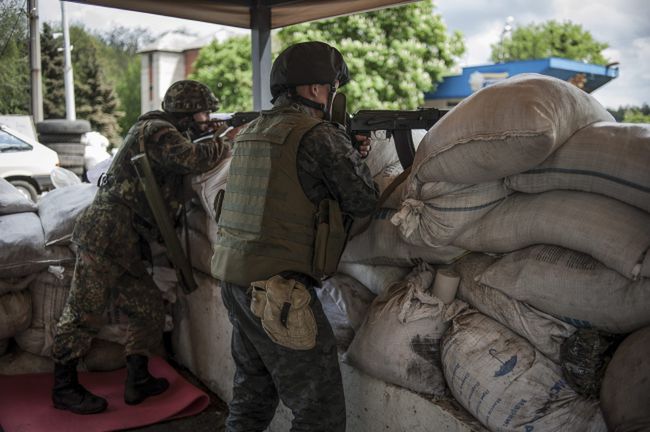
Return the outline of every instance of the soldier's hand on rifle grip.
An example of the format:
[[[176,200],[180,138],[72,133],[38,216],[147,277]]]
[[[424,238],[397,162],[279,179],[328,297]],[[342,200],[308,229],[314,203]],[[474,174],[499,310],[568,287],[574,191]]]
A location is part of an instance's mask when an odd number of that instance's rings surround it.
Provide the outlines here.
[[[371,142],[370,137],[363,135],[357,134],[353,136],[356,141],[355,146],[362,158],[366,158],[371,150]]]

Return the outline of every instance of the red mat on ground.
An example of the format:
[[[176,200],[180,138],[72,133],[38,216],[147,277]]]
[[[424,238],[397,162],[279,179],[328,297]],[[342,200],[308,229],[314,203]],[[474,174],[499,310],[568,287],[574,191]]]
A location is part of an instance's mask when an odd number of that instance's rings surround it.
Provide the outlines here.
[[[161,358],[151,358],[149,365],[152,376],[168,378],[171,387],[160,395],[148,398],[139,405],[131,406],[125,404],[123,398],[126,369],[109,372],[83,372],[79,374],[79,381],[92,392],[107,399],[109,404],[106,412],[90,415],[78,415],[53,408],[51,400],[51,392],[53,381],[53,374],[35,374],[8,376],[0,374],[0,426],[7,432],[42,432],[46,431],[74,432],[78,431],[89,432],[111,431],[148,425],[171,419],[193,415],[203,411],[209,404],[208,396],[181,377],[174,369]]]

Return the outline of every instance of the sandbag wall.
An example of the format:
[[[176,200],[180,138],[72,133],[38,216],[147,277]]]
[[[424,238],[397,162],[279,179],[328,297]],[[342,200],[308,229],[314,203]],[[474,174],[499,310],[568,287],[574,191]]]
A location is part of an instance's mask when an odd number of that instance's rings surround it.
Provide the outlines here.
[[[97,188],[90,184],[78,184],[54,190],[44,195],[37,204],[27,200],[7,182],[0,178],[0,373],[5,374],[44,372],[52,370],[51,352],[55,327],[62,312],[71,287],[75,256],[70,240],[76,219],[94,198]],[[124,366],[124,345],[126,336],[127,318],[117,309],[111,308],[105,312],[105,324],[101,329],[89,352],[80,363],[80,368],[90,370],[112,370]],[[175,299],[176,280],[175,271],[164,267],[154,269],[154,277],[160,287],[167,288],[166,300]]]

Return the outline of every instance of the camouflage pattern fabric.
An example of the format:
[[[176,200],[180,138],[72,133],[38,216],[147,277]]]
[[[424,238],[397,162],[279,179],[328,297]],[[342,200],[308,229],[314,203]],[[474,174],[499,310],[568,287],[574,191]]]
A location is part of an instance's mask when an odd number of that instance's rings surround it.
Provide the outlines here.
[[[89,350],[92,339],[104,324],[104,313],[110,301],[128,316],[127,340],[125,348],[126,355],[137,354],[147,355],[160,344],[164,322],[164,308],[162,296],[149,274],[134,277],[121,266],[102,256],[86,252],[80,252],[77,257],[71,289],[67,302],[57,326],[52,355],[55,362],[64,364],[81,357]]]
[[[142,116],[130,130],[123,146],[109,169],[106,180],[99,189],[93,202],[77,220],[72,239],[79,249],[72,288],[55,336],[54,357],[58,362],[66,362],[84,354],[97,330],[108,301],[117,300],[116,307],[122,305],[130,323],[127,354],[136,354],[145,352],[160,339],[162,327],[162,301],[159,292],[147,272],[143,256],[143,244],[160,237],[141,185],[129,159],[139,153],[139,133],[143,131],[145,147],[164,199],[169,205],[172,220],[175,220],[181,201],[183,175],[206,171],[216,166],[228,149],[219,142],[210,141],[194,144],[180,132],[173,116],[159,111],[153,111]]]
[[[379,197],[379,193],[368,168],[361,158],[357,150],[352,147],[349,137],[343,128],[336,124],[324,122],[315,127],[304,136],[297,155],[298,174],[300,182],[307,197],[316,205],[325,198],[332,198],[338,201],[342,212],[353,217],[366,217],[374,211]],[[303,112],[309,112],[306,107],[292,102],[285,96],[281,96],[274,105],[292,104]]]
[[[219,106],[219,101],[205,84],[192,80],[182,80],[174,83],[170,86],[166,92],[162,103],[164,111],[178,113],[192,113],[204,111],[216,111]]]
[[[345,403],[334,335],[320,303],[308,278],[300,278],[301,282],[305,283],[312,298],[310,305],[316,320],[318,332],[315,347],[310,350],[300,351],[288,349],[274,343],[265,332],[260,321],[250,310],[251,298],[245,287],[222,282],[222,295],[224,304],[228,310],[230,320],[233,325],[232,342],[232,353],[236,366],[234,381],[233,398],[229,405],[229,413],[226,423],[226,432],[263,431],[270,424],[280,399],[292,412],[294,417],[291,431],[296,432],[344,432],[346,422]],[[294,275],[297,280],[301,277]]]

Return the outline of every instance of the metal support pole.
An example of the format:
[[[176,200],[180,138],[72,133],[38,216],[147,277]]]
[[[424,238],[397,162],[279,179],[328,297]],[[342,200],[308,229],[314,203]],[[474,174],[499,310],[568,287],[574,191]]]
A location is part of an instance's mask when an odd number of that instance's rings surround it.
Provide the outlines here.
[[[38,0],[28,0],[28,13],[30,25],[30,52],[31,90],[31,113],[34,121],[37,122],[43,121],[43,99],[42,86],[41,63],[40,35],[39,28]]]
[[[61,1],[61,7],[62,21],[64,44],[63,48],[64,54],[64,80],[65,94],[66,116],[66,120],[76,120],[76,113],[74,95],[74,86],[73,71],[70,51],[71,51],[67,16],[65,10],[65,2]]]
[[[250,10],[251,20],[251,31],[253,78],[253,96],[254,110],[258,111],[262,109],[267,109],[271,107],[270,79],[271,63],[271,9],[260,0],[256,0]]]

